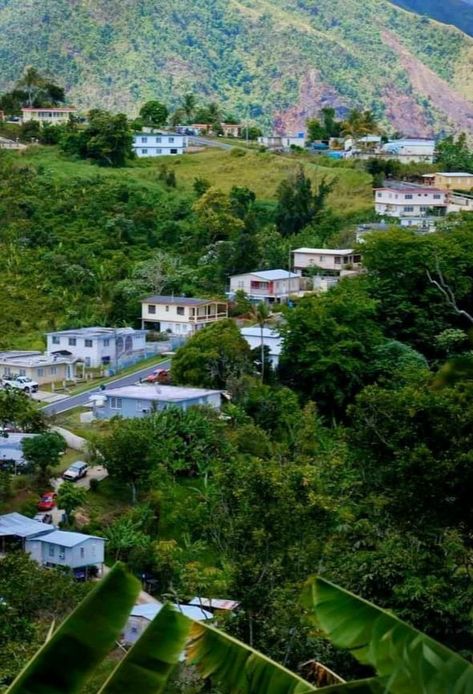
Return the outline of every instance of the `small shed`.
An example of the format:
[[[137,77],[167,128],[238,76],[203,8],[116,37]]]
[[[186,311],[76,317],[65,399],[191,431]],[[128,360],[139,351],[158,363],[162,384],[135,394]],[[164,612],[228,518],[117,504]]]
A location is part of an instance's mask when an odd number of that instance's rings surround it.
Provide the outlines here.
[[[46,535],[27,539],[25,549],[31,556],[35,560],[40,564],[51,567],[63,566],[71,569],[78,578],[87,578],[94,575],[101,575],[104,561],[105,539],[100,537],[88,535],[81,533],[56,530]]]
[[[234,611],[238,609],[240,605],[238,601],[227,599],[206,598],[197,596],[189,601],[189,605],[194,606],[198,606],[200,609],[205,608],[206,610],[219,611]]]
[[[25,543],[30,539],[49,534],[54,531],[54,527],[32,519],[16,512],[13,512],[0,516],[0,533],[1,551],[4,552],[9,548],[25,547]]]
[[[136,605],[131,612],[123,634],[123,642],[127,645],[132,645],[139,639],[149,624],[159,613],[163,606],[163,603],[156,601],[157,602]],[[214,616],[208,611],[197,606],[185,605],[175,605],[176,609],[185,616],[196,621],[210,621]]]

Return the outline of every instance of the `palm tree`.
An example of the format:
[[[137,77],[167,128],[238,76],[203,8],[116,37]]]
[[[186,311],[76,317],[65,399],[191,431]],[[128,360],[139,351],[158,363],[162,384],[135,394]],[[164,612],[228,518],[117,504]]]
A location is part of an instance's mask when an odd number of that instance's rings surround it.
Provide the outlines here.
[[[29,66],[26,69],[23,75],[17,83],[15,87],[24,89],[27,95],[27,102],[30,109],[33,105],[34,101],[40,91],[41,92],[44,88],[46,83],[45,80],[35,67]]]
[[[187,93],[183,96],[182,103],[182,110],[185,114],[188,123],[192,122],[192,118],[196,108],[196,96],[192,93]]]
[[[271,315],[271,310],[269,306],[266,302],[262,301],[259,304],[252,306],[251,313],[252,317],[260,328],[260,341],[261,363],[261,382],[264,382],[265,361],[264,328],[266,323],[269,319]]]

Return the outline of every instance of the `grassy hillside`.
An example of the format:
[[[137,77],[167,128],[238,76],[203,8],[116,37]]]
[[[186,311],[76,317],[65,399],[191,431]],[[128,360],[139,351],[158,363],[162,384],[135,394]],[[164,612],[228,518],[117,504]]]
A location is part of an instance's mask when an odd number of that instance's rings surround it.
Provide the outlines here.
[[[119,108],[135,114],[141,101],[156,96],[175,106],[183,93],[192,89],[206,99],[216,99],[242,117],[247,114],[268,124],[273,121],[291,128],[300,126],[307,116],[326,104],[333,104],[341,111],[353,105],[370,107],[400,130],[417,135],[431,132],[434,127],[465,129],[473,124],[473,75],[471,69],[472,41],[454,29],[405,12],[385,0],[278,0],[272,3],[265,0],[201,0],[158,3],[151,0],[124,0],[111,11],[109,1],[35,0],[20,5],[12,0],[0,0],[0,65],[0,90],[9,87],[26,65],[33,64],[60,77],[70,91],[71,99],[82,107],[99,106]]]

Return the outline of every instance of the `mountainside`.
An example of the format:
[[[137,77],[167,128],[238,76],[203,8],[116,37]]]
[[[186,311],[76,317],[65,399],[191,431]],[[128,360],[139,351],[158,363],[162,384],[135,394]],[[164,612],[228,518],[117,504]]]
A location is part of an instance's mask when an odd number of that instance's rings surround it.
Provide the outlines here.
[[[473,0],[392,0],[398,5],[414,12],[428,16],[442,22],[456,26],[466,33],[473,36]]]
[[[473,131],[473,40],[455,29],[407,12],[384,0],[272,0],[175,0],[171,3],[158,3],[153,0],[123,0],[118,4],[106,0],[0,0],[0,91],[9,87],[29,63],[62,79],[69,91],[70,99],[81,107],[119,108],[133,115],[144,100],[157,96],[174,107],[185,91],[193,90],[206,100],[218,99],[227,111],[289,128],[300,127],[307,116],[329,103],[342,112],[353,105],[372,108],[398,130],[411,135],[427,135],[438,129]]]

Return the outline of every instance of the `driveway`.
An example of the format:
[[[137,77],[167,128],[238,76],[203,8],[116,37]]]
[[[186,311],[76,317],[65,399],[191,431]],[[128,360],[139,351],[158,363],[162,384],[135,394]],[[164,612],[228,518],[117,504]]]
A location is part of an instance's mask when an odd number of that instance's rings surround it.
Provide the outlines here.
[[[95,386],[90,389],[80,394],[67,397],[58,402],[52,403],[40,409],[45,415],[53,415],[62,413],[78,407],[88,405],[91,394],[101,393],[99,386]],[[131,374],[117,378],[105,384],[107,388],[119,387],[131,385],[151,374],[158,367],[164,369],[169,369],[171,365],[171,360],[157,362],[156,364],[148,366]]]
[[[102,465],[93,466],[88,468],[87,476],[74,482],[75,486],[88,490],[90,489],[90,484],[92,480],[102,481],[104,479],[108,476],[108,472]],[[60,477],[52,480],[52,486],[56,492],[63,483],[65,481]]]

